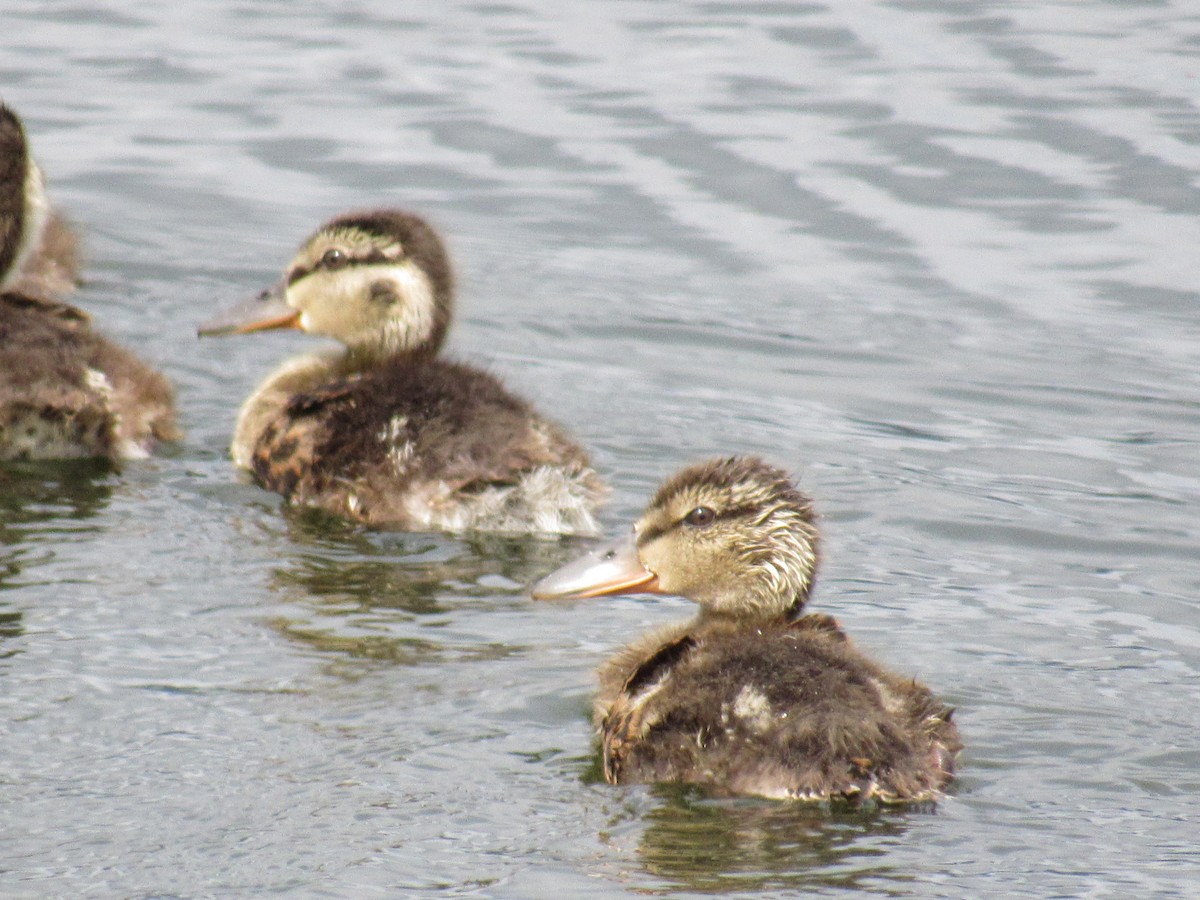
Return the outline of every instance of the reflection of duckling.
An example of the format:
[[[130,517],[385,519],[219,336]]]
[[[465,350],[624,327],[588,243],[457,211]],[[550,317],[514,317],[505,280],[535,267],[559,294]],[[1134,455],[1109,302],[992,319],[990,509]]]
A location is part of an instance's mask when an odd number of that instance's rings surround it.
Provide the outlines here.
[[[316,507],[363,522],[415,530],[476,530],[574,533],[595,531],[592,511],[603,489],[581,448],[488,373],[436,358],[452,317],[453,285],[449,261],[437,233],[419,217],[399,211],[383,210],[343,215],[324,225],[300,249],[280,283],[257,300],[201,328],[201,334],[227,334],[290,327],[339,339],[347,349],[308,355],[289,361],[256,390],[241,409],[231,450],[236,465],[252,472],[261,484],[300,505]]]
[[[49,207],[40,170],[30,157],[22,124],[13,111],[0,104],[0,459],[40,459],[100,456],[112,459],[145,456],[157,441],[177,438],[170,387],[165,380],[126,351],[92,331],[87,313],[48,297],[72,288],[76,280],[75,240],[67,224]]]
[[[602,735],[605,777],[614,784],[677,781],[706,784],[732,792],[783,798],[909,801],[934,798],[952,776],[960,741],[949,710],[918,682],[889,673],[858,652],[830,616],[801,615],[816,573],[818,536],[809,499],[795,489],[783,472],[755,459],[732,458],[687,468],[665,483],[626,539],[596,551],[548,576],[534,587],[534,597],[544,599],[652,592],[682,595],[701,606],[697,619],[646,636],[602,666],[595,713]]]

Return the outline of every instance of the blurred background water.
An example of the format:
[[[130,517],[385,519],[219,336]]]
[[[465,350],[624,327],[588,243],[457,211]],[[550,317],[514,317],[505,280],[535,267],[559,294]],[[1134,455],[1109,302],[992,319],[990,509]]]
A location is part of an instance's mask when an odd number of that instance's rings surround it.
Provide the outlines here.
[[[0,472],[0,891],[7,896],[379,895],[580,896],[731,893],[920,896],[1191,896],[1196,889],[1200,632],[1200,340],[1196,288],[1200,274],[1200,12],[1185,2],[656,2],[649,0],[267,4],[229,0],[7,2],[0,37],[0,97],[22,113],[55,197],[85,234],[88,264],[78,303],[176,382],[187,438],[177,449],[114,473],[91,465],[9,467]],[[279,334],[197,343],[194,327],[215,310],[271,284],[299,241],[329,215],[383,203],[422,211],[446,234],[463,282],[450,353],[488,368],[579,435],[614,488],[604,525],[623,528],[661,478],[687,462],[730,451],[759,453],[793,470],[822,511],[827,553],[814,607],[836,615],[867,650],[955,703],[967,745],[957,790],[934,810],[859,814],[596,783],[588,711],[595,664],[641,631],[690,613],[679,599],[534,606],[525,587],[586,542],[378,533],[282,512],[277,498],[236,478],[225,455],[236,407],[268,369],[313,341]]]

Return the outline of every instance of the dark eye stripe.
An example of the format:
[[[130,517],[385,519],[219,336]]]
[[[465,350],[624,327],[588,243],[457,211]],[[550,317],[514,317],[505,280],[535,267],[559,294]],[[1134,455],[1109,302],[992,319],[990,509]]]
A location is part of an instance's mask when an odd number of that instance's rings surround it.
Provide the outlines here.
[[[733,507],[722,510],[714,510],[715,514],[714,521],[741,517],[751,515],[757,513],[760,507],[756,505],[744,505],[746,506]]]
[[[404,257],[390,258],[378,249],[373,249],[364,256],[352,257],[347,257],[338,268],[342,269],[360,265],[369,265],[385,263],[397,263],[403,261]],[[323,267],[320,263],[310,266],[298,266],[289,271],[286,283],[290,286]]]
[[[366,257],[362,257],[349,261],[352,263],[373,264],[397,262],[401,262],[404,258],[403,254],[396,256],[389,257],[381,251],[377,249],[372,249]]]
[[[635,542],[637,546],[642,546],[652,541],[666,532],[670,528],[666,527],[652,527],[638,534]]]
[[[745,505],[721,509],[713,508],[714,516],[708,527],[717,522],[752,515],[759,512],[760,507],[755,505]],[[636,542],[637,546],[642,546],[654,540],[674,528],[678,527],[684,523],[682,519],[669,525],[651,527],[638,534]]]
[[[296,282],[307,276],[313,271],[312,267],[297,266],[289,271],[287,278],[287,284],[289,287]]]

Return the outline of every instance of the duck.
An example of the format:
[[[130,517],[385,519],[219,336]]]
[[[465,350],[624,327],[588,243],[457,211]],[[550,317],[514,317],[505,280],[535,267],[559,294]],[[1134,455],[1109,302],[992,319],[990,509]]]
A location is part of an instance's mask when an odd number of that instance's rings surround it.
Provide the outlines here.
[[[595,534],[594,510],[607,491],[584,451],[561,426],[545,418],[487,371],[439,356],[450,325],[455,297],[454,277],[445,243],[424,218],[404,210],[385,208],[344,213],[325,223],[302,244],[277,285],[200,327],[201,337],[291,328],[337,340],[343,346],[288,359],[251,394],[239,412],[230,450],[235,465],[298,508],[314,508],[364,525],[413,531]]]
[[[39,460],[98,457],[114,462],[147,457],[161,442],[178,440],[172,389],[165,377],[93,329],[89,314],[59,299],[79,284],[78,241],[68,221],[48,200],[43,173],[31,156],[24,126],[16,111],[0,103],[0,460]]]
[[[857,649],[833,616],[805,612],[818,567],[820,539],[812,503],[782,470],[756,457],[734,456],[693,465],[672,476],[660,488],[630,532],[547,575],[531,589],[535,600],[564,600],[623,594],[670,594],[693,600],[700,608],[693,619],[650,632],[601,665],[593,715],[600,737],[604,777],[611,784],[687,783],[705,786],[719,794],[861,804],[935,801],[952,779],[961,743],[952,711],[916,680],[890,672]]]

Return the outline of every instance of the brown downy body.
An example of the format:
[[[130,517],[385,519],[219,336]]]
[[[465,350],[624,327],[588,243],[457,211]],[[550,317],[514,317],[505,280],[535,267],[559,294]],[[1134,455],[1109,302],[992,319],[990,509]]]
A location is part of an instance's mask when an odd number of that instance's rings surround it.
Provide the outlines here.
[[[300,249],[280,283],[255,301],[200,329],[202,334],[231,334],[275,328],[295,328],[340,339],[345,350],[312,354],[288,361],[256,390],[241,409],[231,449],[236,464],[296,505],[310,506],[370,524],[408,529],[574,533],[595,531],[592,511],[604,491],[583,450],[559,428],[509,392],[490,374],[437,357],[448,330],[453,308],[453,279],[447,255],[435,231],[419,217],[401,211],[381,210],[341,215],[318,230]]]
[[[127,352],[93,331],[87,314],[54,298],[73,289],[79,280],[76,239],[67,222],[48,204],[40,171],[30,156],[23,128],[15,112],[0,104],[0,459],[38,459],[104,457],[115,460],[146,455],[158,441],[177,439],[171,391],[166,380]]]
[[[809,499],[794,488],[785,473],[756,459],[734,458],[688,468],[664,484],[626,541],[603,549],[550,575],[534,588],[535,597],[554,598],[637,592],[680,594],[701,605],[696,619],[646,635],[602,666],[594,715],[601,734],[606,779],[614,783],[687,782],[707,785],[724,792],[799,799],[898,802],[932,800],[951,779],[961,743],[949,710],[917,681],[892,674],[859,652],[831,616],[803,614],[818,563],[818,535]]]

